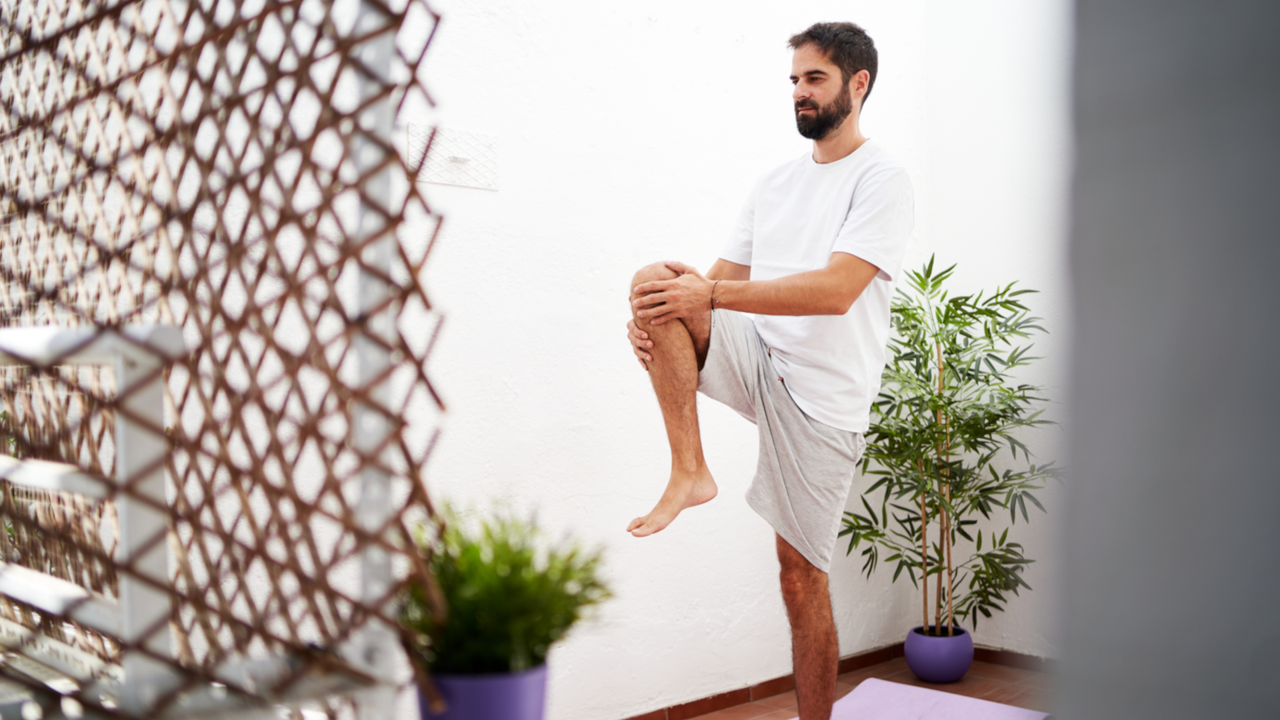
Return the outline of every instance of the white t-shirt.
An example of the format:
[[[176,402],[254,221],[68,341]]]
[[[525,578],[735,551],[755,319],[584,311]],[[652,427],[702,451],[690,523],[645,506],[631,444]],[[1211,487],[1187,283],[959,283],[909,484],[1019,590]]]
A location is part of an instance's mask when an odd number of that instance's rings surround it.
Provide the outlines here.
[[[801,316],[753,315],[754,325],[771,353],[772,363],[799,407],[815,420],[845,431],[864,432],[869,426],[870,406],[879,391],[890,327],[890,306],[895,284],[913,230],[914,212],[913,194],[906,168],[870,139],[850,155],[832,163],[817,164],[809,153],[764,175],[752,191],[722,257],[728,261],[751,266],[750,280],[767,280],[826,267],[833,252],[850,253],[878,267],[878,274],[844,315]]]

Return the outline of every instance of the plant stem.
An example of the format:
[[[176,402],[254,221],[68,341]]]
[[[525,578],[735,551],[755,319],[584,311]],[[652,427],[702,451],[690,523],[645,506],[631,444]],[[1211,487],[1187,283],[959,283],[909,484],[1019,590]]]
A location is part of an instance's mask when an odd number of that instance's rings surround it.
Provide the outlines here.
[[[952,567],[950,522],[948,516],[947,523],[947,535],[945,549],[946,557],[945,559],[947,571],[947,620],[948,636],[952,636],[954,624]],[[948,504],[950,500],[949,486],[943,488]]]
[[[943,596],[943,574],[940,567],[937,578],[937,583],[935,597],[935,631],[940,637],[941,633],[941,617]],[[947,521],[947,513],[945,507],[940,507],[938,519],[939,529],[939,536],[940,551],[943,546],[945,539],[945,528]],[[940,552],[939,563],[944,562]]]
[[[954,616],[953,609],[953,592],[950,520],[944,506],[942,523],[944,527],[943,540],[941,548],[945,555],[947,590],[947,633],[949,637],[953,635]],[[943,494],[947,506],[950,502],[949,463],[949,448],[950,442],[949,419],[944,416],[941,408],[937,410],[938,422],[946,431],[945,445],[939,449],[939,455],[942,462],[941,482],[943,483]],[[937,355],[938,385],[939,396],[945,392],[945,379],[942,348],[941,343],[934,343]],[[939,572],[939,583],[943,580]],[[941,595],[939,594],[939,606],[941,603]]]
[[[927,635],[928,623],[928,600],[927,567],[928,556],[927,545],[927,521],[926,492],[922,488],[920,495],[921,532],[922,544],[922,578],[921,587],[922,591],[923,617],[922,629]],[[923,478],[923,460],[918,460],[918,466]]]

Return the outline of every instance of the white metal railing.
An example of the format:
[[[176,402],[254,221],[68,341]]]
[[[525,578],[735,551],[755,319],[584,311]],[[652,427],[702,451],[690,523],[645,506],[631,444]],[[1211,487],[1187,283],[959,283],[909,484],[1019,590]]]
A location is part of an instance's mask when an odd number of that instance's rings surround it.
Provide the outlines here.
[[[114,498],[120,532],[112,560],[119,564],[132,564],[132,573],[118,573],[118,603],[96,595],[74,583],[22,566],[0,561],[0,592],[51,616],[66,617],[125,643],[120,666],[113,667],[87,653],[12,622],[0,620],[0,643],[18,654],[9,662],[32,678],[51,673],[79,683],[94,681],[85,694],[114,698],[120,709],[132,715],[150,718],[152,706],[182,680],[172,666],[155,658],[173,658],[168,622],[172,603],[163,588],[168,585],[168,522],[164,492],[163,366],[185,353],[180,331],[172,326],[130,326],[122,329],[31,327],[0,329],[0,366],[92,365],[114,367],[119,401],[115,422],[115,478],[100,477],[71,464],[0,456],[0,477],[12,484],[35,489],[74,493],[97,501]],[[277,702],[289,704],[336,695],[360,695],[362,718],[390,717],[386,688],[350,673],[310,673],[293,682]],[[159,716],[185,719],[209,717],[265,720],[278,717],[277,710],[212,684],[185,691],[178,702]],[[212,674],[224,684],[262,695],[300,668],[301,658],[285,655],[256,659],[234,658],[221,663]],[[9,683],[0,683],[0,706],[13,694]],[[366,649],[371,635],[362,632],[359,642]],[[369,713],[370,692],[380,700]],[[385,664],[385,654],[370,664]]]
[[[71,465],[0,455],[0,476],[14,484],[40,489],[71,492],[97,499],[115,496],[119,536],[113,559],[118,565],[130,565],[133,572],[118,575],[118,603],[95,596],[73,583],[21,566],[0,562],[0,592],[54,616],[66,616],[94,630],[120,639],[126,647],[121,662],[125,682],[116,690],[116,700],[123,711],[141,715],[178,682],[166,663],[149,656],[172,657],[169,625],[172,604],[163,588],[168,585],[168,522],[164,492],[163,365],[182,356],[184,349],[179,329],[169,326],[131,326],[118,330],[87,327],[28,327],[0,329],[0,365],[44,367],[59,365],[107,366],[114,369],[120,403],[114,419],[115,479],[97,477]]]

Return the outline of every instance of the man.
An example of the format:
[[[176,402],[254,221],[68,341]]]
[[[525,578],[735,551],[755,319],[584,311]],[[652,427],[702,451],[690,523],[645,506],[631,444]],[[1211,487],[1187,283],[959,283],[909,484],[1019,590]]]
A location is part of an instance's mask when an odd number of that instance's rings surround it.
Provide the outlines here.
[[[631,522],[627,530],[639,538],[664,529],[682,510],[712,500],[718,490],[702,454],[695,391],[727,404],[759,427],[759,468],[747,495],[748,504],[775,528],[782,589],[792,633],[794,667],[801,720],[827,720],[834,698],[838,651],[827,578],[838,530],[884,363],[892,290],[913,226],[913,197],[906,170],[859,130],[859,114],[876,80],[877,56],[873,41],[852,23],[820,23],[791,38],[793,96],[798,132],[813,140],[813,151],[766,174],[754,187],[722,256],[705,275],[679,262],[658,263],[638,271],[632,285],[633,320],[628,325],[633,348],[648,372],[663,413],[672,456],[670,483],[652,512]]]

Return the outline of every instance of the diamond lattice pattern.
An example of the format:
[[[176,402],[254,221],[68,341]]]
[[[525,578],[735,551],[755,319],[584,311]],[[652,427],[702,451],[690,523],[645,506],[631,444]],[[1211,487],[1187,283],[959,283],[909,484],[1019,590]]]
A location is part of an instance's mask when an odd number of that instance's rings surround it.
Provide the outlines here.
[[[189,354],[165,368],[166,495],[171,506],[172,665],[195,686],[225,659],[290,651],[306,659],[286,680],[342,661],[338,649],[375,616],[392,624],[388,602],[405,582],[425,579],[410,533],[432,511],[420,477],[442,405],[424,368],[439,323],[423,285],[422,269],[439,225],[417,182],[417,165],[398,153],[388,128],[404,107],[430,105],[420,66],[439,17],[423,2],[321,2],[0,0],[0,326],[169,324],[180,328]],[[56,366],[2,369],[3,433],[10,455],[72,462],[108,477],[115,467],[111,427],[120,402],[110,370]],[[73,580],[113,599],[118,575],[133,571],[112,561],[113,503],[82,507],[58,493],[21,492],[5,484],[6,559]],[[0,616],[28,627],[40,627],[109,662],[122,651],[121,641],[0,599]],[[394,581],[378,599],[361,596],[361,558],[376,548],[390,557]],[[363,477],[384,477],[389,513],[371,526],[358,517]],[[107,713],[84,683],[57,691]],[[45,694],[51,688],[24,675],[4,674]],[[233,687],[232,692],[267,698],[272,688]],[[58,547],[37,557],[36,546]]]

